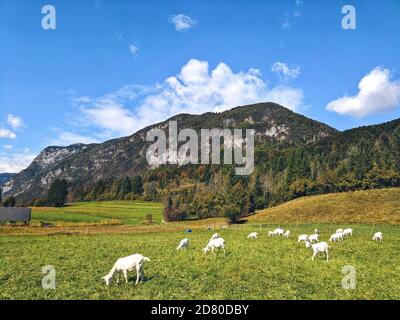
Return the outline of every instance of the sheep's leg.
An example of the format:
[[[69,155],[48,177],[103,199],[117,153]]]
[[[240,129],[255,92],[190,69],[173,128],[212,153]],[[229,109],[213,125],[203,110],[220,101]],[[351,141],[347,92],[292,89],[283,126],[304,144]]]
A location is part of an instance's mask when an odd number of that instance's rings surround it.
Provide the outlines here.
[[[143,264],[140,269],[140,282],[142,283],[144,279],[145,275],[144,274],[144,269]]]
[[[224,255],[225,257],[226,253],[224,246],[222,246],[223,251],[224,253]]]
[[[125,279],[125,282],[128,283],[128,274],[127,270],[123,270],[123,274]]]
[[[140,279],[141,267],[140,265],[136,265],[137,276],[135,284],[136,285],[138,284]]]
[[[314,252],[312,257],[312,261],[313,261],[317,253],[315,252]]]
[[[326,252],[326,258],[328,262],[329,259],[328,250],[326,250],[325,254]]]
[[[115,277],[117,277],[116,284],[120,283],[119,282],[119,276],[120,276],[119,272],[117,272],[117,276]]]

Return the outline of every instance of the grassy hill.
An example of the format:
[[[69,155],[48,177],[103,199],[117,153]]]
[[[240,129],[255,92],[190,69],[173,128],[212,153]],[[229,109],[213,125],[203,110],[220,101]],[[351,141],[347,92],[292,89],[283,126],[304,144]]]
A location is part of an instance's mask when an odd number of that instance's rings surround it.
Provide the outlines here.
[[[255,215],[248,218],[248,222],[281,223],[361,223],[400,224],[400,188],[391,188],[386,189],[346,192],[304,197],[290,201],[276,207],[266,209],[261,211]]]

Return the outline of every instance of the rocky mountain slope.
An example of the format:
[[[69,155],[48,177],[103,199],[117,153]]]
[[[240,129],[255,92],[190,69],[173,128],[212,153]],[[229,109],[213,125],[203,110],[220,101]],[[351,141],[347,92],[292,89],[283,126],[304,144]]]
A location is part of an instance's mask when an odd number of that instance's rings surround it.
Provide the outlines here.
[[[4,184],[6,182],[10,180],[15,174],[13,173],[0,173],[0,186]]]
[[[179,114],[161,123],[150,126],[139,131],[130,136],[111,140],[98,144],[77,144],[66,147],[51,146],[44,149],[33,161],[29,167],[17,174],[3,186],[3,196],[13,195],[25,200],[41,197],[46,191],[52,181],[57,178],[65,178],[69,183],[72,189],[74,185],[89,185],[99,180],[113,177],[117,178],[127,176],[131,176],[142,173],[149,168],[145,156],[147,148],[150,144],[145,139],[147,131],[154,127],[168,129],[168,120],[176,120],[178,124],[178,129],[191,128],[198,130],[202,128],[210,129],[215,128],[251,128],[256,130],[256,147],[259,142],[269,142],[273,144],[292,145],[299,145],[311,144],[324,138],[338,133],[338,131],[322,123],[310,119],[274,103],[261,103],[259,104],[238,107],[221,113],[207,113],[200,115]]]

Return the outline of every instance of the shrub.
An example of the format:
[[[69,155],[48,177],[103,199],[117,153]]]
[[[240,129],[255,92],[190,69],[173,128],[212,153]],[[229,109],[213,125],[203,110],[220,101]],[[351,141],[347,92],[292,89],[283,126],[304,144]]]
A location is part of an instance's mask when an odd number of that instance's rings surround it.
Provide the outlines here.
[[[3,204],[4,207],[14,207],[16,203],[16,199],[12,196],[9,197],[5,200],[4,200],[2,204]]]

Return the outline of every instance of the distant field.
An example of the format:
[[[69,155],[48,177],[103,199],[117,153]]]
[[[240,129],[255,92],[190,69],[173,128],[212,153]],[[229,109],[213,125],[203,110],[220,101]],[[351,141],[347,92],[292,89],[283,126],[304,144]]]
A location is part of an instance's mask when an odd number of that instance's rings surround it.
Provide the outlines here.
[[[46,222],[58,225],[73,224],[142,224],[146,214],[151,214],[155,223],[160,223],[162,219],[162,213],[163,205],[159,203],[136,201],[95,201],[91,202],[82,202],[72,203],[62,208],[38,207],[32,208],[32,223]]]
[[[204,255],[202,251],[213,231],[195,230],[190,235],[181,231],[135,234],[27,236],[10,236],[0,237],[1,256],[0,263],[0,299],[400,299],[400,265],[397,260],[400,255],[400,227],[391,226],[353,225],[355,235],[341,243],[331,244],[330,261],[325,261],[323,255],[311,262],[312,251],[297,243],[296,237],[299,233],[311,233],[316,225],[281,225],[292,230],[293,237],[289,239],[267,237],[266,231],[276,226],[241,225],[218,230],[226,240],[227,256]],[[131,273],[129,284],[120,283],[107,287],[100,278],[108,273],[116,259],[134,253],[142,253],[152,260],[145,265],[146,281],[139,286],[134,286],[135,275]],[[40,268],[50,264],[56,268],[56,289],[44,290],[41,285],[43,275]],[[342,268],[347,265],[353,266],[356,271],[356,289],[343,289],[342,284]],[[187,236],[191,239],[190,249],[181,253],[175,250],[179,240]],[[327,240],[330,233],[339,225],[319,224],[323,240]],[[371,241],[372,233],[381,229],[385,235],[385,242],[378,243]],[[245,238],[250,231],[261,231],[260,239],[252,240]]]
[[[341,222],[354,223],[389,224],[400,225],[400,188],[389,188],[387,189],[382,189],[350,192],[336,193],[298,198],[275,207],[262,210],[255,215],[248,218],[249,222],[255,223],[259,222],[264,223],[343,223]]]

